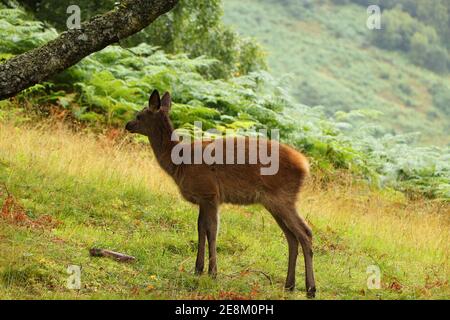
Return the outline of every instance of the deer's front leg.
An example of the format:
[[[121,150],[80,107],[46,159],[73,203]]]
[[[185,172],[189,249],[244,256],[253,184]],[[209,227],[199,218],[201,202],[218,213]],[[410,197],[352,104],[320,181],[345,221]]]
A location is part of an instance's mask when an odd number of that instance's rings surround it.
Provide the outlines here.
[[[195,269],[195,273],[198,274],[202,274],[204,269],[204,258],[205,254],[206,236],[206,215],[203,208],[203,210],[202,211],[202,206],[200,206],[198,220],[198,249],[196,262]]]

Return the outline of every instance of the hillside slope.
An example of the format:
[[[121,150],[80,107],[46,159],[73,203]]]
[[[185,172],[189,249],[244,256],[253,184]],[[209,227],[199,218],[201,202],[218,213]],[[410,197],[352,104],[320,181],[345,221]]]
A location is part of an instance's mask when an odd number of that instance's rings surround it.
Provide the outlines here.
[[[196,223],[197,209],[181,199],[174,185],[157,166],[148,147],[129,143],[129,137],[116,130],[111,130],[100,136],[73,132],[60,123],[16,124],[11,121],[2,121],[0,128],[0,299],[117,298],[150,299],[171,298],[264,299],[269,298],[304,299],[303,263],[300,258],[297,274],[297,291],[287,294],[282,290],[287,264],[287,246],[281,231],[268,213],[258,206],[245,207],[223,206],[221,212],[221,226],[218,243],[219,279],[213,280],[206,276],[197,277],[193,273],[196,248]],[[319,299],[354,299],[450,298],[449,277],[449,262],[448,205],[433,201],[408,201],[399,193],[370,191],[366,186],[354,184],[351,178],[343,176],[338,183],[324,187],[310,179],[298,204],[300,211],[312,226],[315,236],[315,260]],[[135,263],[123,264],[104,258],[90,258],[87,250],[92,247],[108,248],[133,255],[138,259]],[[69,265],[82,266],[81,290],[69,290],[66,286],[68,275],[66,271]],[[382,289],[367,290],[367,268],[372,265],[380,267]]]
[[[450,76],[440,75],[414,65],[405,57],[398,53],[378,49],[370,44],[370,33],[383,31],[372,31],[366,28],[367,15],[365,7],[352,4],[340,5],[333,5],[326,1],[318,3],[314,1],[303,7],[300,1],[296,6],[285,7],[275,0],[247,0],[245,7],[238,0],[225,0],[225,22],[236,27],[243,35],[255,37],[262,43],[267,51],[269,64],[274,75],[285,80],[286,86],[301,103],[312,106],[321,105],[330,115],[339,110],[369,109],[381,111],[384,115],[378,123],[391,131],[400,132],[421,132],[420,142],[444,145],[450,143],[450,118],[446,108],[450,101],[441,102],[443,96],[447,97],[450,90]]]

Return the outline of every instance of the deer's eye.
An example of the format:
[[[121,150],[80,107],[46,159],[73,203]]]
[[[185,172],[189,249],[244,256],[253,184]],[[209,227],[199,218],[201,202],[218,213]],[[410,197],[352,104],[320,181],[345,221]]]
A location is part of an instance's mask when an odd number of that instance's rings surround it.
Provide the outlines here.
[[[142,115],[137,115],[136,119],[140,121],[141,119],[142,121]]]

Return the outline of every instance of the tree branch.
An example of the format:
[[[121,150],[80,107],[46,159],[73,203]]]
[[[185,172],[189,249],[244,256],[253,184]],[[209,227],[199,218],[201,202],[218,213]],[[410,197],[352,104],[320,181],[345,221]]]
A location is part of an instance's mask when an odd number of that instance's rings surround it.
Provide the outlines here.
[[[135,33],[141,30],[153,22],[156,18],[172,9],[177,4],[178,0],[122,0],[120,6],[102,15],[96,16],[81,25],[81,29],[73,29],[62,33],[55,39],[40,47],[16,56],[0,65],[0,100],[10,97],[31,86],[41,82],[75,64],[85,57]]]

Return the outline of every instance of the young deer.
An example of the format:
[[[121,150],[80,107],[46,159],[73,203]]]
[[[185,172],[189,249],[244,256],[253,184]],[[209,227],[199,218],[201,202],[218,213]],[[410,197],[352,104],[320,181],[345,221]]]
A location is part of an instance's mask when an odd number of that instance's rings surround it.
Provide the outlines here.
[[[262,175],[260,169],[266,167],[259,160],[254,164],[250,164],[247,157],[245,164],[222,164],[218,161],[212,164],[203,163],[199,164],[175,164],[171,156],[173,148],[182,142],[172,141],[173,127],[169,118],[169,113],[171,105],[171,98],[169,93],[165,93],[161,100],[159,94],[155,89],[151,95],[149,101],[149,107],[144,109],[137,114],[136,119],[127,123],[126,128],[129,132],[142,134],[148,137],[158,163],[173,179],[178,186],[181,193],[186,200],[199,206],[198,229],[198,250],[195,268],[196,274],[202,274],[204,267],[204,260],[206,239],[208,240],[209,256],[209,274],[215,276],[217,272],[216,257],[216,240],[218,225],[218,208],[221,203],[246,204],[260,203],[270,212],[284,233],[288,242],[289,254],[288,270],[285,288],[291,290],[295,288],[295,270],[299,244],[302,246],[306,272],[306,285],[307,295],[310,299],[315,296],[315,284],[313,266],[312,231],[304,220],[298,215],[295,205],[300,188],[309,170],[308,162],[302,154],[287,146],[273,141],[253,138],[225,138],[201,143],[200,147],[204,150],[208,145],[233,142],[235,150],[239,145],[248,151],[253,139],[265,143],[266,150],[270,151],[277,146],[279,151],[279,167],[277,173],[273,175]],[[190,148],[193,156],[195,147]]]

